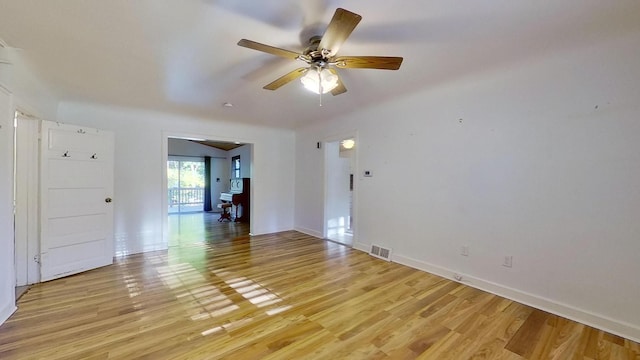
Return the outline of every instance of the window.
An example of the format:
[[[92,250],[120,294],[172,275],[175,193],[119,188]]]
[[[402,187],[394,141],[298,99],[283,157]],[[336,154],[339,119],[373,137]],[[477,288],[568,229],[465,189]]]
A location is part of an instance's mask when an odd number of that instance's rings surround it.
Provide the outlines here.
[[[233,157],[232,158],[232,169],[233,177],[236,178],[240,178],[240,155],[238,155]]]
[[[172,159],[167,161],[168,191],[168,199],[169,213],[196,211],[203,211],[204,203],[204,163],[202,159],[194,158],[187,158],[183,159]]]

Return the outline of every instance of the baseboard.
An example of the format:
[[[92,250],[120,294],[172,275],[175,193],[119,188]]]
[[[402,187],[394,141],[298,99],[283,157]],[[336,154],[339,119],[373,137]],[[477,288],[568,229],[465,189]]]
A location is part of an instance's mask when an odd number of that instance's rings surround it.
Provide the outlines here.
[[[13,304],[9,304],[11,305],[7,305],[0,309],[0,325],[2,325],[17,309],[15,305]]]
[[[257,228],[253,228],[250,234],[252,236],[266,235],[271,234],[294,230],[290,227],[286,227],[266,228],[259,228],[255,227]]]
[[[453,275],[458,274],[463,276],[462,283],[469,286],[498,295],[511,300],[593,327],[628,339],[633,341],[640,342],[640,328],[636,325],[613,319],[549,299],[515,289],[501,285],[496,283],[457,272],[450,269],[428,263],[408,257],[396,254],[393,254],[392,261],[410,267],[456,281]],[[354,248],[368,253],[368,244],[356,243]]]
[[[294,230],[308,235],[322,239],[324,237],[323,234],[317,231],[310,229],[309,229],[302,227],[294,227]]]
[[[353,245],[353,248],[364,252],[369,253],[370,245],[365,243],[357,242],[356,241]]]
[[[115,237],[115,256],[117,257],[148,252],[168,249],[168,243],[164,242],[159,242],[158,239],[163,239],[162,234],[150,231],[148,232],[143,232],[131,235],[126,233],[116,234]]]

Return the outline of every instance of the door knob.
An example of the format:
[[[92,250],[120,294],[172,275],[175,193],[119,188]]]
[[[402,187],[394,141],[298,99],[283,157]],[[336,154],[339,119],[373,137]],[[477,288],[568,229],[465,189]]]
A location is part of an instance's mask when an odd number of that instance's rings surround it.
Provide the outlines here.
[[[108,197],[105,199],[106,204],[107,203],[111,203],[112,202],[112,198]]]

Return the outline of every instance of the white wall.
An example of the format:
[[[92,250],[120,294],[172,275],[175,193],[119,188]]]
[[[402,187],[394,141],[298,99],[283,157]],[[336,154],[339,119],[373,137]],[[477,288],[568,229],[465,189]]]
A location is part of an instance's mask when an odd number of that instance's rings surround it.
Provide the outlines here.
[[[31,66],[19,50],[8,48],[5,50],[12,65],[0,64],[0,86],[3,86],[12,93],[14,106],[23,111],[47,120],[55,120],[57,111],[58,99],[53,96],[44,83],[35,74]]]
[[[322,152],[315,148],[316,141],[335,133],[358,129],[356,246],[366,250],[372,242],[393,248],[393,260],[450,277],[456,272],[464,275],[467,283],[633,338],[640,339],[640,260],[640,185],[640,68],[636,65],[640,55],[640,37],[635,35],[592,46],[561,52],[542,58],[505,66],[496,71],[473,73],[436,88],[425,88],[393,102],[375,105],[331,122],[300,129],[296,136],[296,228],[308,232],[322,231],[322,179],[314,169],[323,168]],[[513,255],[513,268],[501,267],[504,255]],[[469,257],[459,255],[461,245],[469,246]],[[380,204],[400,210],[394,212],[380,211]],[[362,178],[362,170],[371,170],[374,177]]]
[[[13,176],[13,122],[11,97],[8,91],[0,87],[0,250],[0,324],[6,320],[15,309],[15,295],[14,250],[13,211]]]
[[[222,150],[183,139],[170,138],[168,141],[168,154],[178,156],[185,156],[200,157],[204,158],[206,156],[227,158],[228,156],[227,151]]]
[[[296,134],[296,144],[295,171],[296,175],[295,188],[295,217],[294,222],[296,230],[321,238],[324,237],[323,231],[324,211],[324,200],[325,178],[323,171],[325,168],[325,159],[323,147],[318,149],[316,144],[322,140],[320,135],[329,132],[330,128],[314,127],[299,130]],[[317,134],[313,131],[321,131]]]
[[[230,184],[230,179],[228,163],[228,159],[212,158],[211,165],[211,177],[212,199],[212,207],[214,212],[221,212],[221,209],[217,208],[217,204],[221,203],[220,199],[221,193],[229,190]]]
[[[115,222],[116,246],[121,254],[166,248],[166,241],[162,237],[165,207],[160,196],[164,193],[163,166],[163,142],[166,136],[185,134],[213,140],[238,141],[254,144],[255,149],[252,191],[252,204],[253,210],[251,228],[254,235],[291,229],[293,225],[293,161],[294,135],[291,131],[264,128],[204,119],[190,118],[140,110],[107,107],[87,104],[62,102],[59,109],[59,121],[72,124],[77,124],[115,131],[116,146],[115,161]]]
[[[16,50],[8,48],[8,56],[13,65],[0,64],[0,127],[0,180],[0,325],[15,309],[14,239],[13,216],[13,122],[15,110],[19,109],[34,115],[51,120],[55,120],[57,109],[57,101],[39,79],[34,74],[29,65]]]
[[[240,169],[240,178],[251,178],[252,170],[252,148],[250,144],[247,144],[234,149],[228,151],[229,165],[230,173],[232,178],[234,176],[233,169],[232,158],[239,155],[241,164]]]

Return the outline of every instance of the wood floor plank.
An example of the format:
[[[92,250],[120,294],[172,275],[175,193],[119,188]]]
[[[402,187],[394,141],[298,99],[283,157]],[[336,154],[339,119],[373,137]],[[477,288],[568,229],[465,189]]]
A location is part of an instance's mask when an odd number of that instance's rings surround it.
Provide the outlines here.
[[[449,331],[445,336],[441,338],[421,354],[416,357],[416,359],[446,359],[458,346],[459,340],[463,335],[453,331]]]
[[[533,310],[533,311],[517,331],[514,336],[507,344],[505,348],[510,351],[526,358],[529,358],[538,344],[538,340],[540,339],[541,333],[548,317],[545,312],[538,310]]]
[[[389,359],[570,359],[640,359],[640,344],[431,274],[374,258],[365,253],[293,231],[249,237],[247,224],[218,223],[212,214],[193,214],[183,218],[172,215],[169,224],[180,223],[179,231],[172,230],[169,250],[118,257],[113,265],[33,286],[19,299],[18,310],[0,329],[0,359]]]

